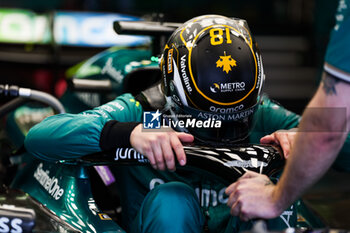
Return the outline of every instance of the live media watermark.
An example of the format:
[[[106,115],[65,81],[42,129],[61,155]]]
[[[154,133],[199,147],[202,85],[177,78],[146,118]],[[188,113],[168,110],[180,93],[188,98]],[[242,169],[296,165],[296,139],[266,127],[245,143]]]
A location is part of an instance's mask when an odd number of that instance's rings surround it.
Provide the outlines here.
[[[220,120],[216,120],[212,118],[205,119],[200,119],[194,118],[190,115],[183,114],[169,115],[160,113],[158,109],[157,111],[153,112],[149,112],[145,111],[143,115],[143,129],[147,131],[155,131],[153,130],[160,131],[158,130],[166,131],[171,129],[182,128],[220,128],[222,123]]]
[[[305,124],[302,130],[298,129],[298,123],[296,122],[293,129],[281,128],[279,130],[286,130],[290,132],[296,132],[325,133],[329,132],[338,133],[346,133],[349,126],[347,119],[347,109],[342,107],[335,107],[333,108],[306,108],[303,112],[303,117],[311,119],[311,123]],[[151,131],[167,131],[178,128],[220,128],[222,125],[222,121],[214,118],[200,119],[194,118],[190,115],[183,114],[171,115],[162,114],[158,109],[157,111],[149,112],[145,111],[143,114],[143,130],[148,132]],[[270,116],[272,117],[267,121],[260,121],[263,119],[257,119],[258,123],[256,124],[268,124],[271,126],[257,127],[261,129],[268,129],[265,133],[260,130],[254,130],[253,128],[254,133],[259,133],[272,134],[268,130],[272,127],[277,129],[282,125],[293,125],[293,121],[297,121],[296,118],[297,115],[285,109],[285,114],[281,114],[280,110],[275,113],[276,109],[271,109]],[[278,124],[273,122],[280,122],[283,121],[283,124]]]

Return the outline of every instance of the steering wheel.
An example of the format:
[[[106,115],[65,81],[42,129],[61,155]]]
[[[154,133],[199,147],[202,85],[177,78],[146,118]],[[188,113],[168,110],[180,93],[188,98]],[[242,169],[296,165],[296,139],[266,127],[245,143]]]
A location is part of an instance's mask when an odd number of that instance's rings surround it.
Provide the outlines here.
[[[178,164],[175,166],[179,169],[184,169],[188,168],[201,170],[217,177],[225,184],[230,184],[239,178],[248,170],[253,171],[270,176],[282,170],[285,162],[283,158],[281,150],[278,147],[270,145],[254,144],[244,144],[225,146],[220,146],[216,147],[201,145],[187,144],[183,146],[187,157],[187,164],[183,167]],[[145,166],[150,165],[149,160],[143,155],[139,153],[133,148],[116,148],[115,150],[105,151],[84,156],[76,161],[84,165],[118,165]]]

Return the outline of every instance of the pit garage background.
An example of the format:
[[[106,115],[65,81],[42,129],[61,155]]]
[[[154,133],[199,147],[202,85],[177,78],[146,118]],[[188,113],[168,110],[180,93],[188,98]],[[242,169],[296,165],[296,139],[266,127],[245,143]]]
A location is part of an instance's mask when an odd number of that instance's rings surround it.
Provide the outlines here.
[[[334,22],[334,15],[338,1],[320,0],[272,0],[268,1],[254,0],[190,0],[176,0],[172,1],[158,0],[143,1],[139,0],[26,0],[0,0],[0,84],[11,84],[43,90],[58,97],[64,92],[66,75],[65,71],[70,67],[102,51],[123,41],[113,30],[112,24],[114,20],[122,18],[132,20],[136,17],[152,18],[172,22],[183,22],[195,16],[205,14],[219,14],[246,19],[259,45],[262,55],[266,77],[265,92],[285,107],[300,114],[319,83],[325,49],[328,41],[328,36]],[[331,170],[325,177],[305,194],[304,199],[310,204],[335,228],[350,229],[349,215],[350,207],[350,175]],[[1,99],[0,105],[7,100]],[[130,40],[136,38],[123,38]]]

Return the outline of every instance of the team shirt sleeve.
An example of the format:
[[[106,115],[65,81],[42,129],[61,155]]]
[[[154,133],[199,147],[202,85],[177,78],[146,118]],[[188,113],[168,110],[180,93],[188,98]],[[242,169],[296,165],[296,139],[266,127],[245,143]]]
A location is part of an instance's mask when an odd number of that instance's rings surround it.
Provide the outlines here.
[[[350,49],[349,45],[350,37],[350,16],[349,18],[350,10],[350,0],[340,0],[339,3],[336,16],[336,23],[331,34],[330,40],[327,49],[324,66],[324,70],[333,76],[346,82],[350,82]]]

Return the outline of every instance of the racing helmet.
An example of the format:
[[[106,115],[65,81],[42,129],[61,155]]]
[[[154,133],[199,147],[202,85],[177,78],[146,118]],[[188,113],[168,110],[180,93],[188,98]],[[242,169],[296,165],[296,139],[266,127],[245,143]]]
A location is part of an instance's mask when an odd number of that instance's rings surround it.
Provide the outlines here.
[[[246,21],[238,18],[230,18],[218,15],[204,15],[192,19],[186,22],[171,35],[164,49],[160,62],[162,74],[162,91],[166,97],[167,105],[170,110],[172,121],[186,121],[181,124],[176,124],[176,130],[191,133],[200,141],[221,142],[236,142],[246,138],[254,125],[254,113],[257,109],[261,99],[264,75],[261,56],[257,46],[251,34]]]

